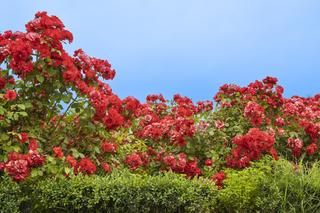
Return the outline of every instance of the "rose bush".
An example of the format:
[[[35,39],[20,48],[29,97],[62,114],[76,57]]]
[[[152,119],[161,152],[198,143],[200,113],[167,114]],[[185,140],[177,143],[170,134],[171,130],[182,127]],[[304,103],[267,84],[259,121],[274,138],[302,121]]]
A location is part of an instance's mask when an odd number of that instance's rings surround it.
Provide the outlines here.
[[[107,61],[88,56],[80,48],[71,55],[64,49],[64,45],[73,41],[72,33],[68,31],[58,17],[49,15],[45,12],[38,12],[33,20],[27,23],[25,32],[16,32],[6,31],[0,35],[0,62],[1,66],[0,79],[0,170],[17,181],[48,176],[72,176],[81,173],[89,175],[93,174],[108,175],[115,169],[120,170],[128,168],[133,173],[155,174],[170,171],[183,174],[189,177],[202,176],[210,178],[222,189],[224,180],[228,176],[223,172],[227,168],[242,169],[250,166],[252,162],[259,160],[265,155],[271,155],[274,159],[283,158],[294,162],[319,160],[318,146],[320,134],[320,94],[307,98],[296,96],[289,98],[282,97],[284,90],[273,77],[267,77],[261,81],[256,81],[244,87],[233,85],[223,85],[214,97],[214,102],[209,100],[195,103],[189,98],[176,94],[172,101],[168,101],[160,94],[147,95],[146,102],[141,102],[134,97],[120,98],[115,94],[106,82],[115,78],[115,71]]]

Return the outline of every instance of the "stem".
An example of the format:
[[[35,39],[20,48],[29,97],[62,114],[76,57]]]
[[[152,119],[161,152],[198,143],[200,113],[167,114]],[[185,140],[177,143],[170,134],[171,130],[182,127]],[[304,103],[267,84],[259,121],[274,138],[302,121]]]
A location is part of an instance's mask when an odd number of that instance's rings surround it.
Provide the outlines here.
[[[59,119],[56,124],[53,130],[52,132],[51,130],[50,134],[49,132],[50,138],[52,138],[51,136],[54,134],[57,129],[62,119],[67,113],[71,107],[73,103],[77,100],[78,96],[78,93],[77,95],[72,101],[67,108],[63,114]]]

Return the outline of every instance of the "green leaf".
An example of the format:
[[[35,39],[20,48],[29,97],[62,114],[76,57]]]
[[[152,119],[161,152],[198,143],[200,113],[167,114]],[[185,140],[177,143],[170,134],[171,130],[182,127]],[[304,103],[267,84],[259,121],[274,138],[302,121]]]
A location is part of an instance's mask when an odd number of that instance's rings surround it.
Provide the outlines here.
[[[0,107],[0,115],[3,115],[5,111],[6,110],[2,107]]]
[[[24,117],[28,116],[29,115],[25,112],[19,112],[19,116],[20,115]]]
[[[27,107],[23,104],[18,104],[18,106],[17,104],[18,108],[22,109],[20,110],[25,110],[26,108]]]
[[[49,75],[52,76],[56,74],[57,72],[57,70],[52,68],[49,68],[48,71]]]
[[[69,103],[71,101],[72,97],[72,93],[69,93],[63,96],[62,97],[62,101],[66,103]]]
[[[7,134],[3,133],[3,135],[2,133],[0,137],[1,141],[5,141],[9,139],[9,136]]]
[[[36,75],[36,79],[41,83],[44,81],[44,77],[41,75]]]

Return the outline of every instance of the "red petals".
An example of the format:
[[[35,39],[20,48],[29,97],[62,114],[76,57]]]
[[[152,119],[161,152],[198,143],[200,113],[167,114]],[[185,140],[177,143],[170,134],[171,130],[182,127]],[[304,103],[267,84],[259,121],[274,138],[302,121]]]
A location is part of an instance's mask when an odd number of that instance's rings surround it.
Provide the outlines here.
[[[130,169],[134,171],[135,170],[143,164],[142,160],[139,154],[137,153],[133,153],[129,155],[128,155],[125,160],[125,162],[129,167]]]
[[[28,149],[31,150],[35,151],[36,150],[39,148],[39,145],[36,139],[30,139],[29,142]]]
[[[3,96],[9,101],[11,101],[16,99],[17,95],[15,91],[13,90],[7,90],[5,95]]]
[[[96,171],[96,165],[88,158],[83,158],[83,160],[82,158],[76,167],[76,170],[81,172],[82,173],[87,174],[91,175],[89,174],[94,174]]]
[[[29,138],[28,139],[28,134],[24,132],[20,133],[21,138],[20,141],[22,143],[23,143],[27,142]]]
[[[54,147],[53,150],[55,154],[55,157],[60,158],[64,157],[64,155],[62,151],[62,148],[60,147]]]
[[[232,150],[232,155],[227,157],[227,166],[235,168],[244,168],[249,166],[251,161],[260,159],[263,153],[270,153],[277,160],[277,155],[275,149],[274,151],[273,145],[275,142],[274,136],[271,135],[256,128],[252,128],[246,135],[242,136],[238,136],[233,139],[233,143],[238,146]]]
[[[223,185],[223,181],[226,177],[226,175],[222,170],[221,172],[214,174],[211,178],[215,183],[218,188],[218,189],[222,189]]]
[[[255,102],[249,102],[246,106],[244,110],[244,116],[249,119],[252,125],[255,126],[260,126],[263,122],[264,118],[265,120],[264,108]]]
[[[101,147],[102,151],[108,153],[116,153],[117,149],[118,145],[117,147],[117,144],[106,142],[104,142]]]
[[[101,165],[103,169],[106,173],[111,173],[112,171],[110,165],[107,163],[102,163]]]
[[[313,155],[318,149],[318,148],[317,144],[313,143],[309,145],[306,149],[307,154],[309,155]]]
[[[29,165],[32,167],[38,167],[43,165],[45,161],[45,157],[41,156],[38,152],[39,151],[31,150],[30,150],[28,155]]]
[[[77,164],[77,160],[74,159],[73,156],[69,155],[66,157],[66,160],[69,164],[71,167],[75,167]]]
[[[212,159],[206,159],[205,162],[205,166],[208,166],[209,167],[213,165],[213,163]]]
[[[287,143],[288,147],[292,150],[293,156],[298,157],[300,156],[303,146],[304,142],[299,139],[289,138]]]

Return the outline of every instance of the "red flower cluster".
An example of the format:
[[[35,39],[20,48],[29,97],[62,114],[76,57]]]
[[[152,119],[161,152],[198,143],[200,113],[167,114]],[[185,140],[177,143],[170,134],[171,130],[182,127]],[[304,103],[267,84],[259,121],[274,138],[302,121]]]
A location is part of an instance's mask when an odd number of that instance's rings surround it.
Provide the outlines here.
[[[107,163],[102,163],[101,165],[103,169],[106,173],[111,173],[112,171],[112,170],[109,164]]]
[[[139,167],[143,165],[143,162],[139,154],[137,153],[133,153],[129,155],[128,155],[125,160],[125,163],[129,166],[131,170],[135,170]]]
[[[223,185],[223,182],[226,177],[226,174],[222,171],[220,172],[219,172],[213,175],[211,178],[215,183],[218,188],[218,189],[222,189]]]
[[[319,138],[320,138],[320,124],[316,124],[309,121],[302,120],[300,123],[300,124],[304,129],[307,134],[308,134],[312,141],[312,143],[317,143]]]
[[[302,149],[304,144],[302,140],[298,139],[290,138],[288,140],[288,146],[292,151],[293,156],[298,157],[300,156]]]
[[[318,147],[316,143],[314,143],[310,144],[308,147],[307,145],[306,151],[308,155],[313,155],[318,149]]]
[[[22,181],[29,176],[31,167],[39,167],[43,165],[45,161],[45,157],[40,155],[37,150],[29,150],[29,154],[21,154],[14,152],[10,153],[8,157],[8,161],[2,164],[4,166],[2,166],[8,174],[10,176],[15,180],[18,181]]]
[[[227,166],[234,168],[244,168],[249,166],[251,161],[260,159],[263,153],[270,153],[277,160],[277,154],[273,146],[275,142],[274,136],[273,136],[256,128],[252,128],[246,135],[242,136],[236,136],[233,140],[233,144],[238,146],[231,151],[232,155],[227,157]]]
[[[26,26],[26,32],[15,32],[7,31],[0,35],[0,64],[5,63],[12,74],[5,72],[0,73],[0,91],[5,104],[12,105],[14,100],[20,104],[25,100],[37,97],[47,101],[50,91],[42,88],[42,82],[59,81],[67,91],[71,90],[87,102],[94,110],[88,120],[99,127],[102,123],[112,138],[119,127],[127,128],[129,136],[136,137],[147,146],[148,152],[134,151],[125,158],[124,162],[132,171],[142,168],[148,170],[149,166],[185,174],[190,177],[210,173],[214,169],[221,170],[223,160],[217,158],[214,166],[212,159],[205,158],[211,154],[212,149],[223,149],[216,152],[226,157],[226,165],[233,168],[243,168],[249,166],[251,161],[260,159],[263,154],[270,154],[277,160],[277,153],[287,153],[287,148],[291,149],[293,157],[299,157],[304,150],[309,156],[317,152],[320,135],[320,95],[308,98],[304,98],[296,96],[288,99],[282,97],[284,91],[276,78],[270,77],[251,83],[245,87],[224,84],[214,98],[217,103],[216,111],[211,113],[214,104],[210,101],[204,101],[194,104],[191,99],[175,94],[172,103],[167,102],[161,94],[147,96],[146,103],[141,103],[135,98],[130,96],[122,100],[113,92],[105,80],[112,80],[115,76],[115,72],[108,61],[88,56],[82,49],[76,50],[72,56],[64,50],[62,41],[73,41],[72,34],[66,30],[62,22],[55,16],[49,16],[44,12],[39,12]],[[112,143],[105,140],[100,132],[94,135],[90,144],[84,145],[78,142],[77,147],[74,142],[86,133],[81,130],[80,116],[76,115],[73,122],[79,129],[78,135],[73,135],[76,139],[67,138],[68,144],[62,142],[51,150],[51,146],[41,145],[44,153],[56,156],[57,162],[68,163],[76,173],[94,174],[97,169],[96,165],[89,157],[77,160],[70,154],[70,148],[76,149],[83,153],[92,154],[102,169],[107,173],[111,172],[111,166],[120,164],[116,155],[119,146],[136,142],[125,138],[122,142]],[[32,167],[38,167],[44,165],[45,157],[39,154],[39,143],[34,139],[29,137],[28,133],[23,132],[17,137],[18,145],[24,150],[28,144],[28,154],[10,153],[7,162],[0,163],[0,169],[4,170],[17,181],[25,179],[29,174]],[[10,85],[15,83],[15,79],[23,79],[37,87],[36,94],[22,96],[21,88]],[[233,137],[237,131],[233,131],[233,122],[240,128],[246,129],[248,125],[243,121],[243,117],[255,126],[246,135]],[[57,114],[50,118],[50,122],[41,121],[41,128],[51,125],[58,129],[65,117]],[[304,139],[304,143],[299,139],[289,138],[287,144],[273,147],[276,138],[286,139],[291,132],[297,133],[298,137]],[[221,189],[225,175],[222,171],[211,177]],[[6,112],[0,118],[1,124],[6,122]],[[21,127],[12,127],[12,132],[19,131]],[[232,145],[227,141],[233,136]],[[97,151],[97,146],[101,148],[101,152]],[[212,140],[211,135],[218,138]],[[102,140],[101,144],[94,143]],[[87,152],[95,149],[94,153]],[[53,91],[57,90],[53,84]],[[315,155],[307,159],[314,159]],[[230,120],[227,116],[233,116]]]
[[[81,159],[79,163],[75,166],[75,174],[80,171],[82,173],[87,174],[91,175],[89,174],[94,174],[96,172],[96,168],[97,169],[95,164],[88,158],[85,158]]]
[[[16,99],[17,95],[15,91],[13,90],[7,90],[5,95],[3,96],[9,101],[11,101]]]
[[[201,169],[196,165],[198,164],[197,159],[191,160],[187,160],[187,157],[185,153],[179,153],[177,159],[172,155],[165,156],[163,159],[164,164],[170,168],[173,171],[177,173],[180,173],[185,174],[189,177],[193,177],[197,175],[201,175]]]
[[[53,150],[55,154],[55,155],[57,158],[61,158],[65,156],[64,155],[62,151],[62,148],[60,147],[54,147]]]
[[[108,153],[116,153],[118,145],[117,147],[117,144],[107,142],[106,140],[103,144],[102,142],[101,148],[103,152]]]
[[[258,98],[259,102],[264,102],[268,104],[272,109],[276,108],[280,106],[284,103],[284,99],[282,96],[283,92],[283,88],[280,86],[276,86],[277,80],[276,78],[268,77],[260,81],[256,81],[250,84],[246,87],[240,87],[236,85],[230,84],[226,84],[221,87],[218,93],[214,96],[215,101],[223,107],[230,107],[238,104],[241,106],[250,101],[256,102]]]
[[[249,102],[246,106],[244,110],[244,117],[248,118],[253,126],[260,126],[263,122],[264,118],[265,120],[264,108],[257,103],[255,102]]]

